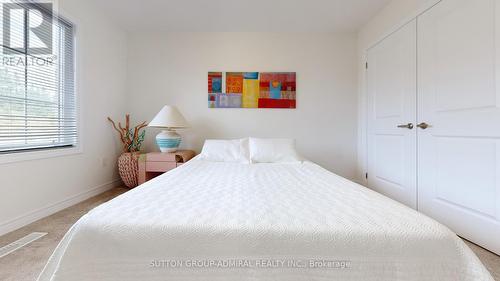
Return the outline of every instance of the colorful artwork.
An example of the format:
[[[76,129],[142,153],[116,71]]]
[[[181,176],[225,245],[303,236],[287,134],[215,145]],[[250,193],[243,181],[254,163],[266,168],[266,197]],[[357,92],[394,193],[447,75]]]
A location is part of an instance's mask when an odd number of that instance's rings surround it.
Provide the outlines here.
[[[241,94],[243,89],[243,73],[239,72],[227,72],[226,75],[226,93],[230,94],[232,93],[236,93]]]
[[[241,108],[242,106],[242,94],[235,94],[215,93],[209,93],[209,97],[208,95],[209,101],[209,107],[212,108]]]
[[[296,72],[291,72],[208,72],[208,106],[211,108],[296,108]]]
[[[222,92],[222,72],[209,72],[208,75],[208,93],[218,93]]]

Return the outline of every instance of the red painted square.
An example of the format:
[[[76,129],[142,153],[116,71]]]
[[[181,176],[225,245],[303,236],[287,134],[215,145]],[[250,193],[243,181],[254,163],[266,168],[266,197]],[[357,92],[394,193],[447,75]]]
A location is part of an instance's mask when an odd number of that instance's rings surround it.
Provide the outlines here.
[[[296,100],[286,99],[275,99],[259,98],[258,103],[258,107],[261,108],[296,108]]]

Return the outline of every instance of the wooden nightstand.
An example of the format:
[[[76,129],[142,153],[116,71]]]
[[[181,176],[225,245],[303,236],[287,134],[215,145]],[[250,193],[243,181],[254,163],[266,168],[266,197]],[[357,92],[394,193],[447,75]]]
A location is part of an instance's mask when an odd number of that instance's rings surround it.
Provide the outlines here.
[[[142,154],[139,156],[138,165],[138,184],[141,184],[163,173],[173,169],[179,166],[188,161],[195,156],[195,152],[190,150],[178,150],[177,152],[171,153],[154,152]]]

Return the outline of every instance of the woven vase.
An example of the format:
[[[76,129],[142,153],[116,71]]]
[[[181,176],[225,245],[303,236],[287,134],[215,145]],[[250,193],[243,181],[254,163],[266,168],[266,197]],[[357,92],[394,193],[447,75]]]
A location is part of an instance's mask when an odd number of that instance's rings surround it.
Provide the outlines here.
[[[119,174],[123,182],[127,187],[132,188],[136,187],[138,184],[138,161],[139,153],[133,152],[131,153],[124,153],[119,156],[118,161],[118,166]]]

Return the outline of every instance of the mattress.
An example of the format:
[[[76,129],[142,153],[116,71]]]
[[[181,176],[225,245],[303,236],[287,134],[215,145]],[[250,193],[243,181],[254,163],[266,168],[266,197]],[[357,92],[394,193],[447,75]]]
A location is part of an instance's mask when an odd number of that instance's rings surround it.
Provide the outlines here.
[[[384,196],[332,173],[311,162],[246,164],[207,162],[195,158],[184,165],[160,176],[94,209],[80,219],[68,232],[58,246],[39,277],[39,281],[121,280],[261,280],[286,281],[337,280],[493,280],[489,273],[463,241],[447,228],[433,220]]]

